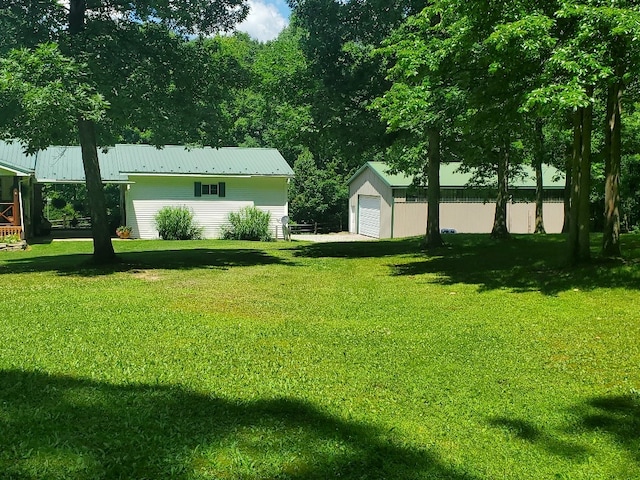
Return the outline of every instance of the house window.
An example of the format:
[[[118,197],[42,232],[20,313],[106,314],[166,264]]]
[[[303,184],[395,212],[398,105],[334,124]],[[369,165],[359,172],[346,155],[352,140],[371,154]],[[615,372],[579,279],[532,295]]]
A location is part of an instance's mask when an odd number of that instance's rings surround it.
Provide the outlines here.
[[[406,202],[422,202],[426,201],[427,197],[427,190],[425,187],[413,185],[410,185],[405,192],[406,198]]]
[[[216,184],[202,184],[201,189],[202,196],[203,195],[218,195],[218,185]]]
[[[194,182],[194,196],[197,197],[207,196],[211,196],[226,197],[226,187],[225,182],[221,182],[216,184],[203,184],[200,182]]]
[[[464,188],[443,188],[440,192],[440,203],[487,203],[495,201],[496,197],[495,192],[490,189],[479,187],[468,187]]]

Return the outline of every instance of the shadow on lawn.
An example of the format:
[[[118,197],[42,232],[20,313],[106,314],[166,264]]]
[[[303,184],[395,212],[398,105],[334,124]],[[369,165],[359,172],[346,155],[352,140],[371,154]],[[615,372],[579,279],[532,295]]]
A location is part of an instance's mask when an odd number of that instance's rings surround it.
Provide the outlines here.
[[[5,260],[4,265],[0,265],[0,274],[53,271],[63,275],[98,276],[143,268],[148,269],[174,269],[181,270],[210,268],[225,269],[236,267],[262,265],[287,264],[285,260],[269,254],[263,250],[253,249],[220,249],[197,248],[193,249],[153,250],[118,253],[118,262],[114,264],[97,266],[91,262],[92,254],[80,254],[28,257],[19,257]]]
[[[575,435],[592,432],[609,437],[611,444],[628,452],[636,462],[640,464],[640,395],[630,396],[607,396],[593,398],[571,410],[572,416],[577,416],[578,422],[562,431],[564,435]],[[564,441],[525,420],[502,417],[495,417],[488,420],[490,425],[508,432],[517,438],[544,449],[550,453],[579,461],[588,461],[594,454],[590,446],[584,446]]]
[[[419,255],[422,251],[422,243],[423,239],[419,237],[398,240],[381,241],[347,242],[323,243],[317,243],[309,244],[293,248],[294,256],[312,258],[377,258],[398,255],[408,254]]]
[[[571,289],[588,290],[603,287],[636,289],[640,288],[640,265],[619,260],[598,259],[596,255],[592,263],[575,267],[566,267],[564,237],[551,238],[524,236],[511,241],[503,242],[486,241],[480,242],[464,241],[430,253],[413,262],[391,265],[393,276],[414,276],[426,274],[437,275],[436,282],[448,285],[461,283],[478,285],[481,291],[507,288],[517,292],[539,291],[547,295],[554,295]]]
[[[199,474],[208,478],[254,478],[323,479],[336,477],[350,479],[373,478],[397,479],[428,478],[471,479],[445,466],[430,452],[403,447],[383,438],[385,433],[369,426],[347,422],[328,415],[307,403],[284,399],[265,400],[241,403],[210,397],[176,388],[140,385],[118,386],[86,380],[17,371],[0,371],[0,432],[0,477],[25,479],[48,478],[190,478]]]
[[[596,397],[575,409],[581,420],[578,430],[594,431],[603,433],[611,437],[615,443],[628,451],[639,464],[640,462],[640,393],[634,394],[636,395]]]

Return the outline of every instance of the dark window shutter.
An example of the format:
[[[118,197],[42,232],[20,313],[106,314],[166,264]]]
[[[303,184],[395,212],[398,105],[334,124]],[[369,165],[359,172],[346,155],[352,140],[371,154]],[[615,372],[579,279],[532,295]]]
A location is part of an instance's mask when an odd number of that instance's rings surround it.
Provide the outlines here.
[[[194,196],[197,197],[201,197],[202,193],[202,186],[201,182],[194,182]]]
[[[225,197],[226,195],[226,183],[224,182],[219,182],[218,187],[218,196],[221,197]]]

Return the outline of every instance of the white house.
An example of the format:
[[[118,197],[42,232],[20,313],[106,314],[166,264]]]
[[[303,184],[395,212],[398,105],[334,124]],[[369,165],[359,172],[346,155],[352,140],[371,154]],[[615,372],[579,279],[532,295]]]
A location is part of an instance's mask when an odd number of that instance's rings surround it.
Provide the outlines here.
[[[221,226],[226,223],[229,214],[247,206],[254,206],[272,214],[272,231],[276,234],[282,217],[288,214],[288,184],[294,172],[277,150],[262,148],[186,148],[182,146],[167,146],[161,149],[145,145],[117,145],[99,153],[101,173],[104,183],[117,183],[121,185],[122,223],[133,227],[133,238],[158,238],[154,220],[156,214],[163,206],[186,206],[194,212],[196,222],[204,228],[203,233],[206,238],[219,238]],[[20,192],[29,191],[30,195],[23,195],[24,227],[29,228],[29,219],[37,217],[37,205],[43,200],[33,199],[41,183],[81,183],[85,182],[80,147],[52,147],[31,157],[16,154],[16,146],[0,143],[0,175],[12,178],[1,181],[15,186]],[[29,179],[20,181],[16,176],[18,172]]]
[[[398,238],[425,234],[427,221],[426,189],[414,186],[414,178],[403,174],[390,174],[385,162],[368,162],[349,179],[349,231],[376,238]],[[440,214],[440,227],[462,233],[490,233],[493,225],[495,210],[495,200],[488,189],[468,185],[473,173],[459,172],[459,163],[441,165],[440,175],[441,189]],[[521,173],[510,181],[511,200],[507,207],[507,225],[511,233],[532,233],[535,228],[535,176],[531,168],[523,167]],[[545,166],[543,170],[544,194],[543,213],[545,228],[548,233],[561,233],[564,217],[564,175],[553,167]]]

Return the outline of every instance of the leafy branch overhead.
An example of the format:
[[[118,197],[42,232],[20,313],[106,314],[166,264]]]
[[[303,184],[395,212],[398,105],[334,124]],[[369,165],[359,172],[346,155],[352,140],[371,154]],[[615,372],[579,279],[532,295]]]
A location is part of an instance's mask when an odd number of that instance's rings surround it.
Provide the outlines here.
[[[3,106],[3,114],[0,118],[0,129],[5,139],[19,138],[26,134],[30,137],[29,148],[31,152],[45,148],[53,142],[61,144],[72,144],[75,140],[74,130],[78,118],[99,122],[103,120],[109,107],[108,103],[95,87],[88,82],[84,72],[86,65],[81,64],[63,55],[55,44],[42,44],[33,50],[25,49],[13,50],[4,58],[0,58],[0,102]]]

